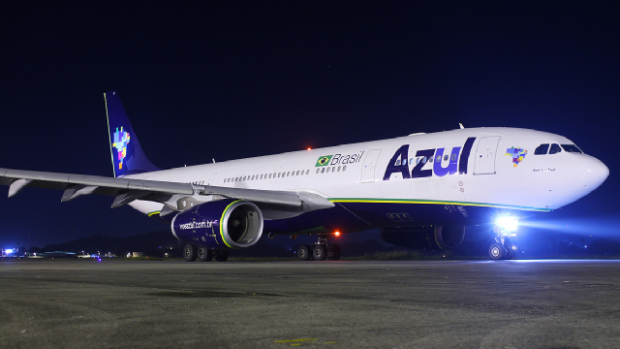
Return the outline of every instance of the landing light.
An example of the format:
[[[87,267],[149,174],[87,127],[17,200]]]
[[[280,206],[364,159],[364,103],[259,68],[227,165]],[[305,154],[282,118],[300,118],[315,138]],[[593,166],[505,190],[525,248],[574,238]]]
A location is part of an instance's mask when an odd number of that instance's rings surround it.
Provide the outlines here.
[[[518,219],[514,217],[505,216],[503,217],[497,218],[495,222],[496,226],[508,232],[512,232],[517,230],[518,224]]]
[[[336,236],[339,236],[340,234],[341,233],[337,231],[333,234]]]
[[[6,249],[5,252],[7,254],[11,254],[15,251],[12,249]]]

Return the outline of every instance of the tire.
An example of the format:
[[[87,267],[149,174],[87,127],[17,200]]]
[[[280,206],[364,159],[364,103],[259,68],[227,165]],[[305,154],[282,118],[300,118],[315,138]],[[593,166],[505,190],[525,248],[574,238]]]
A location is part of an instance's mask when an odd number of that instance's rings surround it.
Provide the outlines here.
[[[228,258],[228,250],[219,250],[215,255],[215,257],[216,261],[221,262],[225,262]]]
[[[327,250],[327,259],[330,260],[340,260],[341,256],[341,251],[338,245],[331,245]]]
[[[297,251],[297,256],[300,260],[305,261],[309,260],[310,258],[310,247],[304,244],[300,246]]]
[[[184,258],[186,262],[194,262],[196,259],[197,255],[196,250],[196,246],[189,243],[185,245],[183,252]]]
[[[492,260],[498,260],[505,259],[507,256],[507,252],[503,245],[499,243],[495,242],[490,245],[488,252],[489,256]]]
[[[200,246],[197,250],[197,257],[199,261],[204,262],[211,261],[213,258],[213,250],[204,246]]]
[[[327,252],[324,245],[315,245],[312,250],[312,256],[314,260],[322,261],[326,259],[327,255]]]

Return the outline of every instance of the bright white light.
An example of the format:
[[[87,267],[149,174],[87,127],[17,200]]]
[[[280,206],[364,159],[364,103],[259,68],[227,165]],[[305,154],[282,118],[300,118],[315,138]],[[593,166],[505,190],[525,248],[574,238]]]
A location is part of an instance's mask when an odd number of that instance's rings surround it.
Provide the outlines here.
[[[5,252],[7,254],[11,254],[15,251],[12,249],[6,249]]]
[[[495,224],[500,228],[508,232],[516,231],[518,226],[518,221],[515,217],[505,216],[504,217],[500,217],[496,219]]]

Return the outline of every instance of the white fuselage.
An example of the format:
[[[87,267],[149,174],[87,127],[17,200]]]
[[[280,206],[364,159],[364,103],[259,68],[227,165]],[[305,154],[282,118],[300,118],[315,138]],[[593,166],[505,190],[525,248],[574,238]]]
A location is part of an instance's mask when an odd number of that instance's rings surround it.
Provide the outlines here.
[[[566,205],[586,195],[600,185],[609,174],[607,167],[598,160],[588,155],[563,151],[554,154],[534,155],[535,149],[542,144],[572,145],[573,142],[562,136],[533,130],[506,128],[471,128],[428,134],[419,134],[391,139],[308,150],[152,172],[129,176],[134,178],[176,182],[187,182],[204,185],[265,190],[304,191],[320,195],[334,202],[394,202],[499,207],[530,211],[549,211]],[[130,205],[146,214],[160,210],[163,204],[138,200]],[[470,148],[469,156],[464,160],[464,146],[468,138],[475,138]],[[430,156],[415,156],[425,149]],[[407,144],[404,155],[396,152]],[[328,157],[326,164],[320,163],[320,157]],[[460,173],[463,162],[467,173]],[[393,173],[385,174],[390,165]],[[415,177],[423,172],[426,177]],[[517,149],[513,155],[507,152]],[[394,172],[395,161],[398,171]]]

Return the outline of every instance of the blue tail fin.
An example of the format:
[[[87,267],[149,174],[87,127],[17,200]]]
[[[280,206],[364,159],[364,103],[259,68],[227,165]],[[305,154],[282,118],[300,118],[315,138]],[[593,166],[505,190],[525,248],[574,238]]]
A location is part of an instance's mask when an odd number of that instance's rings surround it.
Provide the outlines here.
[[[146,156],[138,140],[138,138],[127,116],[116,91],[111,91],[104,94],[104,98],[106,107],[106,115],[108,123],[108,129],[112,161],[115,177],[121,177],[132,174],[154,171],[160,170],[154,166]]]

